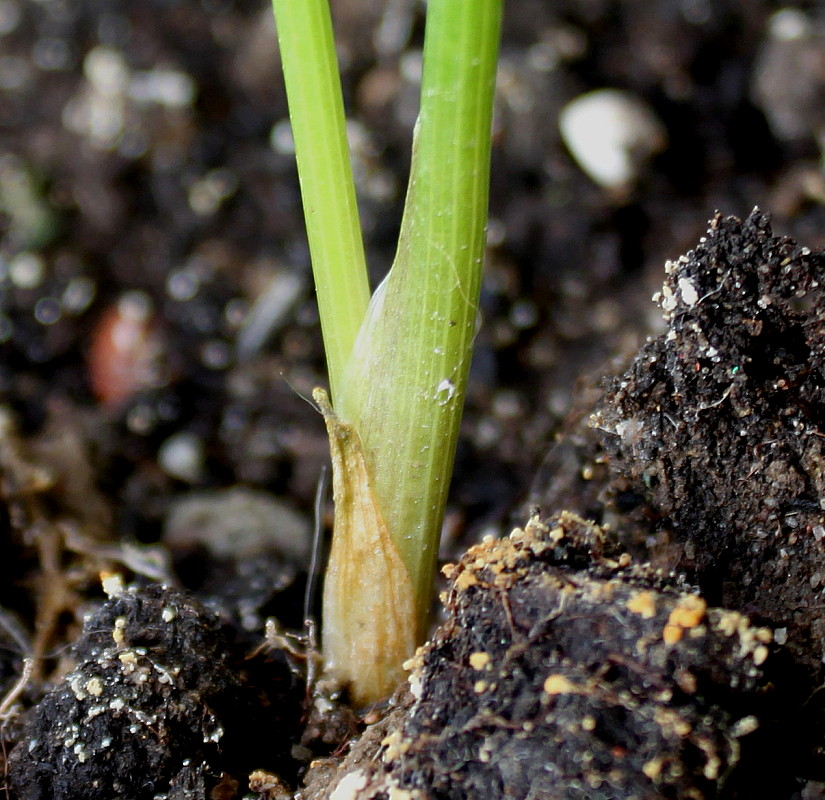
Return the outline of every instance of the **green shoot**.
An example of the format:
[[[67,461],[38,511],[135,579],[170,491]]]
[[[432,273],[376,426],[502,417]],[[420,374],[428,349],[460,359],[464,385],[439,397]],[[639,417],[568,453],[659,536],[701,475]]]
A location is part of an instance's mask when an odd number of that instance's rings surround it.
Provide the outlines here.
[[[345,120],[340,78],[336,58],[328,0],[273,0],[279,35],[279,44],[286,86],[314,277],[331,388],[334,398],[366,311],[370,295],[364,251],[346,135]]]
[[[477,317],[488,200],[490,125],[499,24],[499,3],[474,0],[430,0],[427,19],[421,108],[414,145],[413,165],[397,255],[387,279],[379,289],[357,343],[337,407],[341,415],[354,424],[364,443],[380,502],[411,575],[421,620],[429,608],[439,532],[456,442]]]
[[[440,529],[458,433],[476,323],[487,213],[492,109],[502,0],[429,0],[427,14],[421,108],[414,138],[412,168],[396,260],[361,320],[357,337],[346,339],[349,350],[335,368],[323,309],[348,304],[345,294],[316,280],[333,390],[334,413],[322,391],[315,394],[327,422],[333,458],[333,485],[336,513],[332,552],[325,584],[323,646],[330,667],[351,684],[356,701],[371,701],[389,692],[401,674],[401,665],[426,632]],[[306,83],[329,71],[332,38],[318,20],[323,0],[274,0],[292,119],[297,119],[296,105],[312,103],[318,115],[339,113],[340,101],[319,103],[320,92],[308,93]],[[311,140],[298,144],[302,129],[309,137],[306,120],[293,127],[303,191],[320,178],[305,171]],[[309,237],[327,235],[312,218],[321,202],[304,194]],[[355,216],[344,195],[328,199],[330,205],[340,202],[340,214],[351,219]],[[351,260],[342,267],[363,272],[362,262]],[[335,245],[332,241],[311,251],[325,253]],[[348,167],[330,167],[338,175],[348,174]],[[356,286],[360,281],[350,274],[345,285]],[[328,184],[314,187],[316,192],[331,191]],[[308,36],[316,37],[312,48],[305,45]],[[299,36],[302,47],[290,47]]]

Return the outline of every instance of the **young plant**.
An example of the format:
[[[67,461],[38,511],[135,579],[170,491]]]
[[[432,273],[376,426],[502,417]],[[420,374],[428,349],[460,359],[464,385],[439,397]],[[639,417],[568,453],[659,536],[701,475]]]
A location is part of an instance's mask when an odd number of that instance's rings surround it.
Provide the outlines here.
[[[389,273],[370,299],[366,267],[346,138],[344,113],[328,0],[273,0],[334,407],[322,389],[313,393],[327,425],[332,457],[335,516],[332,548],[324,586],[322,644],[328,667],[350,685],[355,702],[369,702],[388,695],[402,675],[402,665],[426,634],[440,530],[454,456],[477,318],[487,212],[492,111],[502,0],[428,0],[420,111],[413,138],[411,173],[396,256]]]

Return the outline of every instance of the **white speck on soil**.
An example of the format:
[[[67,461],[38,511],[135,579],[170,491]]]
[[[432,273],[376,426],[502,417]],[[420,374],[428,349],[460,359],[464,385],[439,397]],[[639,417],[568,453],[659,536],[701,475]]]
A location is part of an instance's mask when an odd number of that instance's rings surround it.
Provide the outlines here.
[[[358,796],[358,792],[366,786],[367,779],[365,773],[359,769],[350,773],[343,778],[330,796],[330,800],[354,800]]]
[[[158,462],[162,469],[170,476],[191,483],[197,482],[202,477],[204,462],[204,445],[202,439],[192,432],[182,431],[171,436],[163,442],[158,452]]]
[[[678,284],[683,300],[687,306],[692,307],[697,303],[699,298],[696,290],[692,283],[689,279],[683,277],[679,279]]]

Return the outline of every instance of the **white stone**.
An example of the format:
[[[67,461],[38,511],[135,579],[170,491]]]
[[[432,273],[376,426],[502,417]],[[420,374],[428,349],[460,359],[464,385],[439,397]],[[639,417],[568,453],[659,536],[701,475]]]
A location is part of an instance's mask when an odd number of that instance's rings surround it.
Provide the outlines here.
[[[146,104],[153,104],[175,109],[185,108],[193,103],[197,90],[195,82],[187,73],[171,69],[156,68],[149,71],[136,73],[128,85],[128,93],[130,98],[139,103]]]
[[[666,132],[661,122],[643,102],[629,93],[614,89],[600,89],[580,96],[568,103],[560,113],[559,126],[565,144],[579,165],[593,181],[607,188],[623,188],[633,183],[638,177],[640,167],[648,157],[663,149],[666,143]]]
[[[165,472],[172,477],[191,483],[196,483],[202,477],[204,462],[204,445],[202,439],[192,432],[181,431],[170,436],[160,447],[158,453],[158,463]]]
[[[164,542],[171,548],[187,548],[199,544],[207,548],[215,558],[241,558],[274,551],[303,563],[309,551],[311,528],[309,521],[286,504],[266,493],[239,486],[221,490],[199,491],[180,497],[173,502],[165,521]]]
[[[775,40],[787,42],[801,40],[810,35],[812,27],[809,18],[803,11],[793,8],[783,8],[774,13],[769,22],[768,27],[769,35]]]
[[[123,56],[117,51],[111,48],[103,46],[98,46],[91,50],[84,59],[83,68],[85,76],[96,91],[105,96],[112,97],[122,94],[126,89],[129,79],[129,69]]]
[[[692,307],[698,302],[698,294],[694,286],[690,280],[686,278],[679,278],[678,284],[683,300],[687,306]]]

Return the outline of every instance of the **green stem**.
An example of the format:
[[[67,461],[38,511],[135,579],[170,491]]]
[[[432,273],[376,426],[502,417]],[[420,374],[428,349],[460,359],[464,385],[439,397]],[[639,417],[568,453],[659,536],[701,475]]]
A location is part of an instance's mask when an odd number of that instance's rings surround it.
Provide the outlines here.
[[[376,497],[414,586],[418,636],[422,636],[429,609],[441,525],[459,428],[477,318],[488,203],[492,108],[502,6],[502,0],[429,0],[427,14],[420,114],[413,146],[413,163],[397,255],[390,273],[374,297],[335,406],[340,416],[353,424],[361,438]]]
[[[328,0],[273,0],[306,222],[331,388],[334,399],[341,389],[341,380],[369,301],[368,278],[346,135],[344,109]]]
[[[321,391],[314,393],[327,425],[333,459],[333,490],[336,506],[333,545],[325,583],[323,644],[328,666],[351,685],[356,702],[374,701],[390,691],[400,676],[400,666],[426,631],[440,530],[454,456],[476,324],[487,215],[492,106],[503,0],[428,0],[421,108],[414,138],[411,175],[396,258],[386,279],[368,305],[367,279],[344,128],[344,117],[327,0],[273,0],[277,23],[335,410]]]

